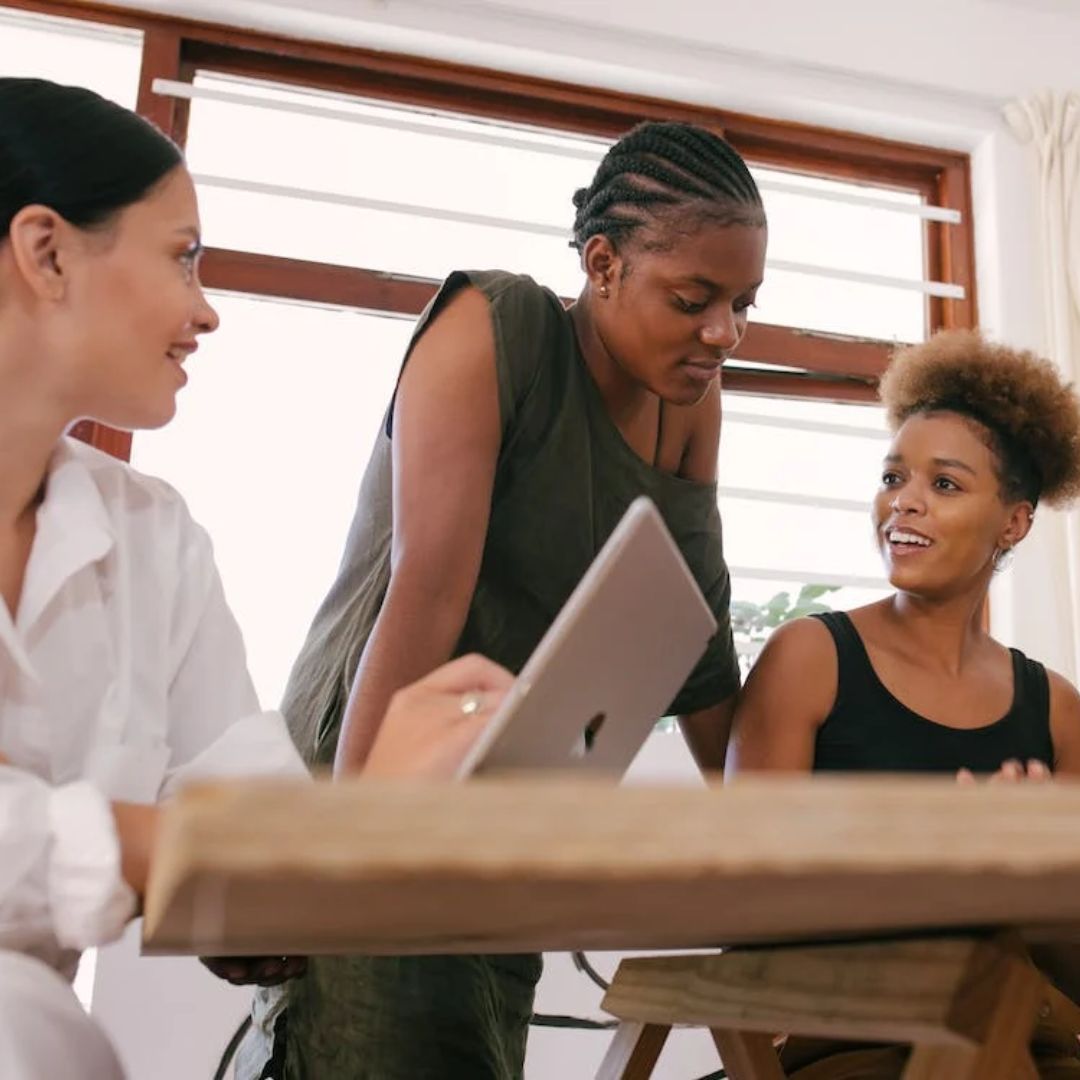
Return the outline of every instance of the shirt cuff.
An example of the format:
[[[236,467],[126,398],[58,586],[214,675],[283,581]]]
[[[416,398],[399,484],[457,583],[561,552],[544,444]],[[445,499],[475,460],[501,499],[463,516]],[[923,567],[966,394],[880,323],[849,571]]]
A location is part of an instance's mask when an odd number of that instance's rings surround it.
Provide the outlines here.
[[[310,774],[293,743],[283,716],[276,710],[247,715],[233,723],[209,746],[192,759],[168,772],[160,798],[171,797],[186,784],[197,781],[265,777],[309,778]]]
[[[52,841],[48,873],[48,887],[55,938],[65,948],[80,950],[109,942],[119,937],[137,909],[137,896],[122,877],[120,843],[111,809],[103,794],[88,782],[82,781],[54,789],[50,794],[48,816]]]

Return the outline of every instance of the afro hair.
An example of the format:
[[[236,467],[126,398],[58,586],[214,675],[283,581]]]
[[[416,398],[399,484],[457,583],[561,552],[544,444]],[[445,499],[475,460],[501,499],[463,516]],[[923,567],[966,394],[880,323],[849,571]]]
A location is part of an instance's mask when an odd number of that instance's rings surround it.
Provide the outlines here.
[[[976,421],[987,431],[989,445],[999,459],[1003,495],[1010,500],[1026,499],[1036,505],[1041,498],[1051,505],[1065,505],[1080,496],[1080,399],[1072,385],[1064,382],[1053,364],[1029,352],[986,341],[977,331],[943,331],[926,343],[899,349],[882,379],[879,393],[894,431],[911,415],[948,410]]]

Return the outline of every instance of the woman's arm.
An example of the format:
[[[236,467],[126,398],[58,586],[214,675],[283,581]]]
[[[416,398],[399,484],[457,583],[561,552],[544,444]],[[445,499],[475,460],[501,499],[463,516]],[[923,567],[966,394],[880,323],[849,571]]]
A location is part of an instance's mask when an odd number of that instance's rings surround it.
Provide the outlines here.
[[[1047,670],[1050,695],[1050,721],[1051,735],[1054,751],[1054,761],[1046,764],[1051,765],[1058,776],[1080,776],[1080,694],[1071,682],[1055,672]]]
[[[718,379],[712,383],[703,399],[693,407],[689,433],[679,472],[682,478],[701,483],[713,483],[717,477],[718,453],[721,429],[722,404],[720,384]],[[698,766],[704,775],[723,773],[738,694],[733,694],[714,706],[678,717],[679,727]]]
[[[813,766],[815,737],[820,726],[831,710],[836,697],[838,670],[835,648],[827,628],[816,619],[804,618],[781,626],[769,638],[746,682],[735,711],[731,744],[728,753],[726,771],[729,776],[742,772],[767,771],[810,772]]]
[[[156,840],[160,811],[158,806],[129,803],[112,803],[111,808],[120,847],[120,871],[123,878],[137,896],[140,908],[145,893]]]
[[[1055,759],[1053,763],[1055,775],[1065,777],[1080,777],[1080,694],[1068,680],[1054,672],[1047,671],[1050,687],[1050,723]],[[1070,943],[1033,945],[1030,949],[1033,959],[1042,971],[1051,978],[1061,991],[1074,1001],[1080,1002],[1080,945]]]
[[[452,778],[512,684],[512,674],[481,656],[469,655],[453,661],[394,695],[363,770],[363,776],[379,779],[444,780]],[[203,957],[202,962],[213,974],[237,985],[256,983],[265,986],[277,985],[302,973],[307,965],[304,957]],[[146,837],[146,823],[136,819],[129,824],[134,833],[133,861],[148,850],[139,843]],[[463,694],[480,694],[479,707],[473,711],[461,710]],[[136,874],[147,867],[135,862],[131,870]],[[119,824],[123,827],[122,813],[115,810]],[[121,835],[125,853],[129,850]]]
[[[735,712],[738,695],[733,694],[715,706],[678,717],[680,729],[697,765],[703,774],[723,774],[733,718]]]
[[[501,431],[494,338],[488,302],[478,290],[468,287],[454,296],[414,347],[401,377],[394,412],[393,467],[393,533],[390,581],[387,594],[361,659],[347,705],[335,764],[338,772],[356,772],[363,766],[394,693],[447,661],[460,637],[479,573],[487,531]]]
[[[133,818],[122,807],[118,813],[95,787],[85,781],[54,787],[15,766],[3,762],[0,773],[0,947],[20,951],[61,947],[78,951],[117,938],[136,909],[136,893],[145,883],[145,871],[152,842],[152,811],[141,807]]]

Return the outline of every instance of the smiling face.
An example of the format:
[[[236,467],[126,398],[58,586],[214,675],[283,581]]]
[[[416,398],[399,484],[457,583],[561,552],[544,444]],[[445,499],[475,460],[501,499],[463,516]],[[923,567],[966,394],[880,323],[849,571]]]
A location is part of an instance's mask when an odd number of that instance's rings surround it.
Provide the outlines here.
[[[44,208],[27,207],[13,227],[24,242],[25,263],[42,299],[36,319],[41,353],[49,367],[51,385],[72,418],[86,416],[123,429],[159,427],[174,416],[177,393],[187,380],[182,364],[197,347],[197,337],[216,328],[219,319],[202,292],[197,265],[201,249],[195,192],[187,170],[177,166],[144,197],[120,211],[101,228],[78,229]]]
[[[900,591],[927,597],[945,597],[987,587],[997,554],[1014,546],[1029,531],[1032,509],[1030,502],[1004,503],[1000,480],[1000,463],[988,444],[987,433],[977,422],[953,412],[915,413],[898,429],[884,462],[881,486],[872,506],[875,534],[892,585]]]
[[[650,245],[652,230],[644,230],[618,252],[603,235],[590,240],[583,257],[595,295],[602,297],[592,308],[596,330],[608,354],[624,375],[672,404],[689,405],[700,401],[745,333],[748,313],[763,277],[768,232],[763,226],[705,223],[686,235],[667,236],[662,246]]]

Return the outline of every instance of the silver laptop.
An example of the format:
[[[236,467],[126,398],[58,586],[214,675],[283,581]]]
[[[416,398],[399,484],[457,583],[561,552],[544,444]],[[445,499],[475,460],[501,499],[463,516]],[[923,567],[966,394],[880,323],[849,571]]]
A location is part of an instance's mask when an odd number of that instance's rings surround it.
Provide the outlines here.
[[[653,502],[642,496],[633,502],[541,641],[459,771],[459,776],[545,769],[579,770],[620,775],[628,768],[653,727],[675,697],[716,631],[717,623]]]

